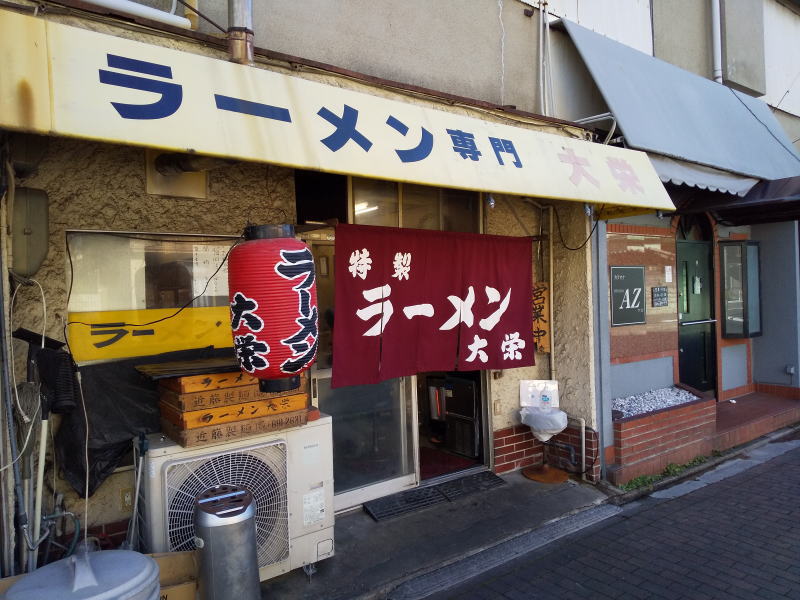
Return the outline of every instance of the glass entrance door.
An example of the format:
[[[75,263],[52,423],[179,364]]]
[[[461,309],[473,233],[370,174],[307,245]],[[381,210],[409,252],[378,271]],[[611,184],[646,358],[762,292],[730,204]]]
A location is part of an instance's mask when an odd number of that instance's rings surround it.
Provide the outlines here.
[[[372,385],[342,387],[334,389],[330,387],[331,369],[315,371],[312,375],[312,401],[324,413],[331,415],[333,419],[334,507],[338,511],[417,485],[415,443],[413,436],[413,403],[411,378],[394,379]]]
[[[311,391],[313,403],[323,412],[332,416],[335,510],[344,510],[370,500],[415,486],[418,480],[416,470],[417,454],[416,450],[413,383],[410,378],[395,379],[372,385],[331,388],[332,340],[335,320],[334,299],[334,256],[333,231],[317,234],[323,239],[306,238],[316,261],[319,314],[319,347],[317,360],[311,374]]]

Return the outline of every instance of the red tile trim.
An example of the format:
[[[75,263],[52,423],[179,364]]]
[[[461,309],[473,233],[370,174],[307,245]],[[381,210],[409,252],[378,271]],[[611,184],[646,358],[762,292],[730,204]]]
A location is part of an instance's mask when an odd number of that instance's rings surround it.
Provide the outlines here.
[[[669,350],[655,353],[615,358],[611,359],[611,364],[623,364],[661,358],[672,357],[674,361],[677,359],[677,350]]]

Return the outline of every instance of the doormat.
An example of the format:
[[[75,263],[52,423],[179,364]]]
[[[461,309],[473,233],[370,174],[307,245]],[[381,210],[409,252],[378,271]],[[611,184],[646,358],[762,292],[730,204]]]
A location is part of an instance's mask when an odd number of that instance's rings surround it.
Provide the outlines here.
[[[364,503],[363,509],[377,522],[413,512],[444,502],[450,502],[467,495],[488,490],[505,484],[504,480],[491,472],[486,471],[440,484],[399,493]]]
[[[446,497],[438,491],[437,486],[432,486],[403,492],[368,502],[363,505],[365,511],[376,521],[384,520],[447,501]]]
[[[504,480],[488,470],[477,474],[449,481],[436,486],[443,495],[450,501],[472,493],[482,492],[505,484]]]

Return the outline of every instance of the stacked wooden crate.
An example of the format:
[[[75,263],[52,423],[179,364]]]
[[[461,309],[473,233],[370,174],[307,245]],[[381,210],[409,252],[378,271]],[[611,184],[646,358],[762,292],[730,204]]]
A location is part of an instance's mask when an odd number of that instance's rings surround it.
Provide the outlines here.
[[[189,447],[222,442],[258,435],[305,424],[309,418],[309,399],[306,373],[302,374],[300,387],[286,392],[260,393],[257,379],[240,371],[230,372],[187,376],[162,379],[159,383],[160,406],[162,431],[183,446]]]

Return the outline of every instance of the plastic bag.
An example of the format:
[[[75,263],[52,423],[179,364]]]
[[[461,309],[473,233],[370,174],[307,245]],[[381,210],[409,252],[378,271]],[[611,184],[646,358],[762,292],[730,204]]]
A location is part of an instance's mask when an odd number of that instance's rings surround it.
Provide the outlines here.
[[[524,407],[520,411],[520,416],[522,423],[529,426],[533,430],[539,433],[540,439],[544,438],[543,442],[550,437],[559,433],[567,427],[568,417],[566,413],[560,410],[552,408]]]
[[[165,353],[158,355],[83,366],[80,370],[89,426],[89,495],[91,496],[101,484],[120,464],[133,448],[132,440],[142,433],[148,434],[160,431],[160,416],[156,383],[144,377],[134,369],[136,365],[207,358],[217,356],[234,355],[231,348],[220,349],[208,348]],[[55,438],[55,451],[62,476],[80,496],[84,496],[85,474],[84,446],[85,442],[85,418],[81,405],[64,415]]]

